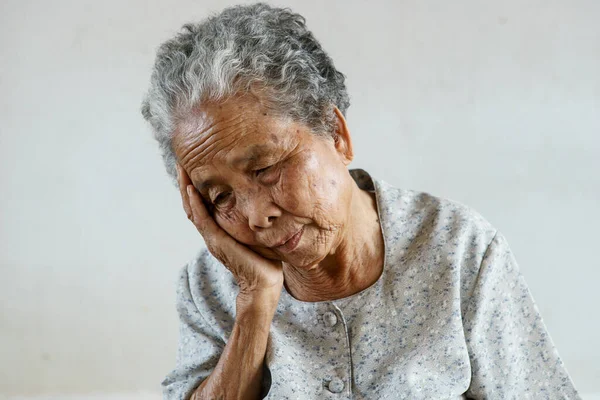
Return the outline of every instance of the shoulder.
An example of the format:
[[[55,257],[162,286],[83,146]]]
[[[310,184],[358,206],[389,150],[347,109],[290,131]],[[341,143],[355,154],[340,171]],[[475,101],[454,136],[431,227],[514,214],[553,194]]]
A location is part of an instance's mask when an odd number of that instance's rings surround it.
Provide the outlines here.
[[[382,225],[395,273],[401,275],[406,272],[411,276],[416,276],[420,273],[426,274],[423,279],[433,276],[448,279],[448,284],[461,292],[460,298],[467,298],[476,280],[485,256],[497,235],[497,228],[474,208],[459,201],[423,191],[396,188],[384,183],[381,186],[382,201],[385,205],[382,211]],[[406,278],[402,275],[399,280]]]
[[[496,234],[497,230],[484,216],[472,207],[455,200],[422,191],[394,187],[382,181],[376,183],[379,200],[381,223],[387,248],[390,258],[401,272],[412,267],[415,271],[453,271],[452,275],[457,283],[459,279],[464,280],[477,274],[485,253]]]
[[[489,244],[497,229],[484,216],[472,207],[456,200],[440,196],[423,191],[394,187],[380,180],[377,185],[381,198],[380,204],[387,221],[405,234],[426,234],[433,237],[442,242],[475,237],[480,237]]]

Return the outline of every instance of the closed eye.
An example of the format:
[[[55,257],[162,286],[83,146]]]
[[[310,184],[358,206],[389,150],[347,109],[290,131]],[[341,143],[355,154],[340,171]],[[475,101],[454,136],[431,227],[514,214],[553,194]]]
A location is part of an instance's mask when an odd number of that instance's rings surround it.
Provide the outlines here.
[[[226,202],[231,194],[231,192],[223,192],[219,194],[218,194],[212,202],[213,204],[218,205],[223,203]]]
[[[274,165],[270,165],[272,166],[267,166],[267,167],[256,170],[254,172],[257,177],[266,172]]]
[[[260,183],[266,185],[272,185],[276,184],[279,180],[281,175],[282,167],[284,160],[280,160],[266,167],[258,169],[253,171],[254,177],[257,178]]]

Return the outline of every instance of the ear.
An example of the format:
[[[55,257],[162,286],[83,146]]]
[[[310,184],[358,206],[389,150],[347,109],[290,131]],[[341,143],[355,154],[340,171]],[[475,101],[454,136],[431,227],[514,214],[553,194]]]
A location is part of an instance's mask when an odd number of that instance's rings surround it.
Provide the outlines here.
[[[335,128],[333,133],[334,145],[343,163],[346,165],[350,164],[353,159],[353,152],[352,143],[349,131],[347,127],[346,121],[341,111],[334,105],[334,112],[336,116],[336,123]]]

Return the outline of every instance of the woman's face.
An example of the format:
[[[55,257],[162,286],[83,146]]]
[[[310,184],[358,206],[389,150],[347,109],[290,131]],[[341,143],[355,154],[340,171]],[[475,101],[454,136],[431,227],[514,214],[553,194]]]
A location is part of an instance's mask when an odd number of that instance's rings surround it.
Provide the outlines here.
[[[338,112],[338,138],[316,136],[304,125],[272,116],[255,100],[237,98],[220,105],[203,105],[178,124],[173,141],[173,146],[179,162],[187,172],[217,224],[234,238],[267,258],[281,260],[299,268],[314,265],[336,249],[347,229],[353,182],[346,167],[352,158],[351,144],[343,116]],[[283,247],[279,245],[292,237]]]

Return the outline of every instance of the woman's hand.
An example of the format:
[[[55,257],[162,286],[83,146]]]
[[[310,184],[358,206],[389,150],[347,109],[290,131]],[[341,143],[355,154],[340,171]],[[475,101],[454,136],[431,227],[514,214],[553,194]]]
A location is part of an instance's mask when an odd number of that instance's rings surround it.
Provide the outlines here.
[[[266,293],[272,294],[278,300],[283,284],[283,275],[281,262],[267,259],[261,256],[236,240],[221,228],[207,211],[200,195],[193,185],[187,173],[181,166],[177,163],[178,181],[184,209],[188,218],[192,221],[203,238],[209,251],[224,265],[230,270],[239,285],[241,296],[253,297],[258,296],[263,298]]]

